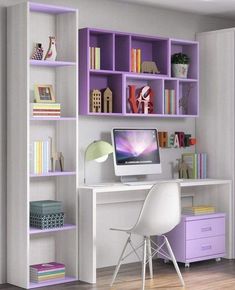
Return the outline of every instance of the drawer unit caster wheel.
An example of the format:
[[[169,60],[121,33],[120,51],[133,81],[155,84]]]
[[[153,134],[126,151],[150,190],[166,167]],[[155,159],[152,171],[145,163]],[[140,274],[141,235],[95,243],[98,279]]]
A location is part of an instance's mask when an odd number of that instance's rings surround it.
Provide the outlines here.
[[[216,258],[216,260],[215,258],[216,262],[220,262],[221,260],[221,258]]]
[[[190,267],[190,263],[185,263],[185,268],[189,268]]]
[[[168,259],[164,259],[164,263],[166,264],[170,262],[169,261]]]

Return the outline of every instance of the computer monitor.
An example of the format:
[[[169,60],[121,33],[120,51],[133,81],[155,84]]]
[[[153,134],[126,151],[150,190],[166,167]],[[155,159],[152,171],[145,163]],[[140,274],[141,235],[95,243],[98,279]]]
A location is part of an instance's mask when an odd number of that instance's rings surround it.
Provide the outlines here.
[[[157,129],[128,129],[116,128],[112,130],[112,141],[114,149],[114,163],[115,175],[123,177],[128,176],[137,177],[141,175],[159,174],[162,172],[161,167],[159,147],[158,134]]]

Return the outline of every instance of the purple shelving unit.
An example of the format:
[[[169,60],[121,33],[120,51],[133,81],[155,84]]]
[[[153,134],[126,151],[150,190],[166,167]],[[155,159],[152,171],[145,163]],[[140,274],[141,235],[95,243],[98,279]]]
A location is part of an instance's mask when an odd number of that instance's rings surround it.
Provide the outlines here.
[[[76,172],[74,171],[64,171],[62,172],[51,172],[40,174],[30,174],[31,179],[32,178],[41,177],[46,177],[61,176],[71,176],[76,175]]]
[[[31,289],[36,288],[42,287],[55,285],[60,284],[71,282],[77,281],[77,279],[73,277],[66,277],[63,279],[56,279],[49,281],[45,282],[37,283],[30,282],[29,288]]]
[[[64,224],[64,226],[59,228],[45,229],[41,229],[30,227],[30,235],[39,234],[47,233],[58,232],[63,231],[76,229],[76,225],[70,224]]]
[[[160,117],[198,117],[198,104],[199,100],[198,95],[199,90],[198,81],[199,76],[198,49],[198,43],[194,41],[179,40],[162,37],[133,34],[100,29],[84,28],[79,31],[79,40],[80,46],[79,50],[80,60],[80,67],[84,74],[79,74],[80,82],[80,114],[85,115],[115,116]],[[154,94],[154,109],[152,114],[135,114],[131,112],[128,100],[128,85],[136,85],[136,95],[139,89],[145,85],[151,86]],[[90,94],[93,89],[102,90],[108,87],[111,89],[113,94],[113,109],[112,113],[103,113],[91,112],[90,107]],[[171,55],[178,52],[182,52],[187,54],[191,60],[187,79],[180,79],[172,77],[171,68]],[[159,74],[137,73],[132,72],[131,65],[131,49],[141,49],[141,63],[144,61],[151,61],[155,62],[160,72]],[[175,114],[165,114],[164,101],[164,95],[165,89],[171,89],[175,90]],[[90,69],[90,56],[89,47],[100,47],[100,70]],[[179,102],[183,96],[186,100],[186,109],[182,110]]]

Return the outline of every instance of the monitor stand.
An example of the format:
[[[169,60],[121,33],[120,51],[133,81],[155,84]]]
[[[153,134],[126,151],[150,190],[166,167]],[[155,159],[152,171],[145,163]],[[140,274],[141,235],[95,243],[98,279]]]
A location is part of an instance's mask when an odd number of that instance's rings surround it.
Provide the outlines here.
[[[136,182],[136,183],[140,182],[144,182],[147,181],[147,175],[141,175],[137,176],[122,176],[120,177],[121,183],[125,183],[123,184],[131,182],[132,183]]]

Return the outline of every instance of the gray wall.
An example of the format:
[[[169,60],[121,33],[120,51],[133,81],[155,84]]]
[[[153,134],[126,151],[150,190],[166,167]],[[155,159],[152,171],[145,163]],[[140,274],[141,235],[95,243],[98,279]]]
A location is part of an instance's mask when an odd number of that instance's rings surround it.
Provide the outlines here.
[[[235,21],[226,21],[226,20],[161,9],[130,4],[125,4],[108,0],[54,0],[46,1],[40,0],[34,2],[41,2],[67,6],[77,7],[80,13],[79,22],[80,27],[95,27],[154,35],[161,35],[171,37],[187,39],[194,39],[196,32],[199,32],[231,27],[235,26]],[[5,257],[6,247],[5,209],[6,205],[6,147],[6,85],[6,11],[5,6],[12,5],[26,1],[16,0],[0,0],[0,207],[0,283],[5,281],[5,275],[6,261]],[[80,117],[79,133],[80,147],[80,161],[79,167],[83,173],[82,157],[84,150],[89,143],[95,139],[101,138],[110,140],[110,128],[117,126],[136,126],[157,127],[163,130],[173,131],[178,129],[186,131],[194,135],[195,131],[195,123],[194,119],[177,120],[173,122],[169,120],[154,119],[154,120],[145,119],[117,118],[97,118]],[[112,161],[111,159],[100,167],[92,165],[92,179],[90,175],[90,181],[114,180],[114,174],[112,168]],[[163,169],[163,177],[170,177],[170,161],[175,159],[182,154],[180,149],[162,151]],[[89,171],[91,174],[91,166]]]

